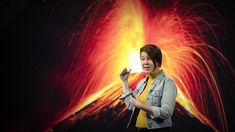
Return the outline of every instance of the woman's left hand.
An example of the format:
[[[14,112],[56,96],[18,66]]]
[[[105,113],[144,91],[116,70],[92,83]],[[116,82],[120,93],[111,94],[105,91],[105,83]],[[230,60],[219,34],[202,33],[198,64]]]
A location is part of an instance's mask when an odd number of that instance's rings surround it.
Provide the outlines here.
[[[130,101],[133,106],[141,109],[142,104],[137,97],[132,97],[131,95],[130,100]]]

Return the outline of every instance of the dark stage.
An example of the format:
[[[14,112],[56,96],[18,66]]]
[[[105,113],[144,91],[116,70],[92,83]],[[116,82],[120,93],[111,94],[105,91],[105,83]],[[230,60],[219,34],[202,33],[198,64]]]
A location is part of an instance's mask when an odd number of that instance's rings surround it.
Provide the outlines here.
[[[88,98],[87,94],[80,94],[86,92],[92,94],[102,90],[101,89],[93,90],[95,89],[84,90],[87,85],[85,77],[99,79],[100,84],[90,82],[89,86],[108,86],[107,82],[100,79],[116,79],[116,71],[120,69],[118,63],[112,63],[111,59],[102,56],[102,51],[108,51],[100,46],[102,43],[83,45],[97,40],[107,42],[105,46],[109,47],[107,43],[114,43],[108,39],[100,37],[103,34],[111,27],[106,26],[113,14],[112,13],[106,20],[102,15],[111,11],[115,12],[114,7],[111,2],[100,1],[100,7],[92,8],[97,3],[92,0],[3,0],[1,3],[1,19],[0,23],[1,39],[1,99],[1,122],[0,131],[13,132],[50,131],[75,131],[84,132],[95,131],[130,132],[136,130],[126,128],[129,117],[131,113],[126,110],[119,112],[125,108],[123,103],[111,100],[105,95],[92,101],[87,105],[75,112],[74,108]],[[209,3],[211,11],[206,8],[198,9],[198,14],[202,14],[208,17],[208,22],[212,27],[216,37],[204,31],[210,28],[204,28],[201,34],[207,42],[224,55],[230,67],[223,61],[222,63],[215,54],[213,64],[208,67],[213,69],[218,80],[217,83],[223,104],[223,108],[218,108],[219,110],[224,109],[226,118],[227,130],[232,132],[235,131],[235,116],[234,97],[235,89],[234,76],[235,56],[234,52],[235,48],[235,15],[234,2],[226,0],[209,0],[203,1],[201,0],[179,1],[180,4],[190,6],[196,3]],[[172,132],[188,131],[193,132],[215,131],[208,125],[203,124],[198,118],[191,116],[180,103],[176,103],[176,109],[172,118],[173,123]],[[219,115],[213,109],[217,104],[211,100],[214,96],[207,90],[204,95],[205,105],[214,106],[207,109],[199,106],[202,109],[209,115],[209,120],[215,121],[216,127],[221,131],[226,130],[222,125]],[[174,1],[149,0],[150,15],[158,10],[165,11]],[[104,73],[111,74],[109,69],[115,69],[113,77],[106,77]],[[118,97],[119,93],[113,92],[111,95],[108,90],[109,97],[113,96]],[[191,92],[195,101],[199,95]],[[189,32],[198,35],[201,30]],[[100,60],[105,62],[103,64],[107,69],[101,67]],[[90,67],[94,64],[100,64],[91,70]],[[108,35],[115,36],[115,30]],[[118,83],[112,86],[121,88]],[[68,116],[73,113],[75,118]],[[97,38],[91,37],[94,33]],[[202,87],[204,86],[202,79],[201,81]],[[111,107],[108,104],[116,104]],[[98,26],[103,24],[102,29]],[[211,61],[209,56],[206,60]],[[101,100],[106,101],[103,105]],[[119,54],[116,51],[112,54]],[[184,13],[182,8],[180,13]],[[112,23],[114,28],[116,23]],[[93,50],[94,46],[98,50]],[[97,75],[94,73],[97,69]],[[201,50],[199,53],[204,54]],[[87,48],[87,52],[83,51]],[[97,24],[97,27],[92,27]],[[95,56],[88,56],[91,54]]]

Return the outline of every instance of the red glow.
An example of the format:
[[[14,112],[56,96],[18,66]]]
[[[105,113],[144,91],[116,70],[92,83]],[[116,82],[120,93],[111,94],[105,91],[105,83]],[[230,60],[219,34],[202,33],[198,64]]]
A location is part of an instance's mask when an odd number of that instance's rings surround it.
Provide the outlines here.
[[[59,114],[61,114],[55,122],[57,123],[67,118],[73,122],[78,119],[82,119],[99,112],[105,107],[113,107],[124,104],[117,99],[122,94],[121,83],[119,76],[119,72],[125,67],[134,69],[131,77],[129,81],[133,88],[139,80],[143,77],[139,68],[134,67],[138,65],[139,49],[146,43],[155,43],[162,49],[163,55],[163,62],[162,67],[166,74],[172,78],[176,82],[178,89],[177,102],[186,110],[188,115],[197,118],[201,122],[216,131],[228,131],[227,123],[220,92],[216,70],[214,67],[215,63],[219,63],[223,66],[229,66],[229,64],[224,56],[215,48],[208,43],[203,36],[205,31],[216,38],[212,26],[202,17],[194,14],[196,6],[182,12],[183,9],[178,10],[177,2],[173,3],[168,9],[153,8],[150,4],[135,0],[126,0],[108,1],[104,0],[99,3],[94,3],[88,11],[91,12],[90,17],[87,21],[80,39],[81,44],[76,48],[73,61],[70,70],[63,79],[62,83],[66,84],[71,92],[70,104]],[[115,113],[115,117],[121,117],[126,110],[125,107],[121,107],[120,113]],[[218,120],[213,119],[210,111],[212,110],[217,114]],[[181,109],[175,108],[179,111]],[[74,113],[79,112],[79,114]]]

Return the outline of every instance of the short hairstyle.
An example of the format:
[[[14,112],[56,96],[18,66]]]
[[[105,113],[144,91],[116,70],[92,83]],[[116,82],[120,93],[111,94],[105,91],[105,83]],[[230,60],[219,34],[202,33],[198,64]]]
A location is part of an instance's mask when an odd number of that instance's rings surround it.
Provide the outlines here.
[[[147,44],[141,48],[140,51],[140,55],[142,52],[146,52],[150,58],[153,62],[155,67],[156,67],[156,63],[158,63],[160,68],[161,64],[162,64],[162,54],[160,48],[153,44]]]

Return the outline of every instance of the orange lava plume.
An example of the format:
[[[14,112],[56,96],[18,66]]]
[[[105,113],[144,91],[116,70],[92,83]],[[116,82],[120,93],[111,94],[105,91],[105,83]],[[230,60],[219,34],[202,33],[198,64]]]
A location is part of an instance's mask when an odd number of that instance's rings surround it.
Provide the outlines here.
[[[80,38],[80,43],[75,51],[73,63],[70,70],[64,78],[64,81],[72,92],[70,103],[58,118],[57,123],[63,120],[72,122],[93,115],[97,117],[93,119],[99,118],[99,113],[105,107],[111,108],[113,107],[122,106],[118,112],[113,114],[114,117],[121,117],[126,110],[122,102],[118,98],[122,92],[121,86],[122,86],[119,76],[120,71],[125,67],[132,69],[132,74],[129,81],[133,89],[140,79],[143,78],[139,61],[139,50],[145,43],[154,43],[162,49],[163,57],[162,70],[176,82],[178,88],[177,103],[181,105],[187,112],[186,114],[197,119],[204,124],[216,131],[228,131],[227,123],[216,72],[215,63],[219,63],[227,69],[231,69],[234,76],[234,72],[225,57],[205,39],[205,33],[211,34],[216,40],[216,35],[213,30],[213,27],[201,16],[195,14],[197,7],[203,6],[199,4],[184,11],[178,9],[179,7],[178,2],[173,3],[167,8],[156,8],[146,1],[140,0],[116,0],[110,1],[102,0],[90,6],[88,10],[90,14]],[[211,110],[218,116],[217,120],[212,118]],[[181,110],[176,108],[179,112]]]

